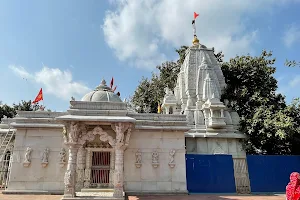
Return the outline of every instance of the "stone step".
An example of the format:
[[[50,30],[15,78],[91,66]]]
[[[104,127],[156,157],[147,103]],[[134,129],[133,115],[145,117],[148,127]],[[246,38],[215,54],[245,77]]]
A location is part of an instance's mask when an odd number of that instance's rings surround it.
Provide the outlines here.
[[[126,199],[124,197],[120,198],[110,197],[96,197],[90,196],[87,196],[83,197],[63,197],[62,200],[122,200]]]
[[[79,197],[113,197],[113,192],[76,192],[76,196]]]
[[[112,188],[84,188],[80,190],[82,191],[80,192],[112,192],[113,194],[114,189]]]

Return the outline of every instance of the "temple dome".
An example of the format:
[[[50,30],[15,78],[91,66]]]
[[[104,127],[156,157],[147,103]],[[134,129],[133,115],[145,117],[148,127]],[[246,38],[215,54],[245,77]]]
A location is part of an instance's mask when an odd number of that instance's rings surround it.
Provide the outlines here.
[[[106,81],[104,80],[102,80],[101,84],[95,88],[95,90],[90,92],[83,96],[84,97],[80,100],[82,101],[95,102],[118,102],[118,103],[122,102],[122,101],[118,95],[113,92],[111,88],[106,85]]]

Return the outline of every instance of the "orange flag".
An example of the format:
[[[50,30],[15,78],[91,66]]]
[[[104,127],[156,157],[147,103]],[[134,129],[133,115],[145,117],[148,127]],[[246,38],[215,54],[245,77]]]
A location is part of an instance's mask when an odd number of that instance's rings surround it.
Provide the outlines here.
[[[43,95],[42,88],[41,88],[38,94],[35,99],[32,103],[34,104],[42,100],[43,100]]]
[[[195,12],[194,13],[194,20],[200,15]]]

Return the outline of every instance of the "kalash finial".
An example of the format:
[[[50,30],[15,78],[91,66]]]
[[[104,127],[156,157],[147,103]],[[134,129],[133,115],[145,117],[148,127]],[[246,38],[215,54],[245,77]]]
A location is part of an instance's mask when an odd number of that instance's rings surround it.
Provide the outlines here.
[[[195,12],[194,13],[194,19],[192,21],[193,29],[194,37],[193,41],[193,45],[198,45],[199,43],[199,39],[197,38],[196,31],[196,27],[195,22],[196,18],[200,15]]]
[[[104,78],[103,78],[101,82],[101,85],[104,85],[102,86],[106,85],[106,82]]]

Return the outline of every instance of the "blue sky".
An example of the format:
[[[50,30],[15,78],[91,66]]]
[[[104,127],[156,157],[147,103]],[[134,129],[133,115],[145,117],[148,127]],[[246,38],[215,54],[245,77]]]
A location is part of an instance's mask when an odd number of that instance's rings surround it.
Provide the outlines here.
[[[300,0],[266,0],[262,1],[254,0],[206,0],[191,0],[183,2],[182,0],[155,0],[151,1],[133,0],[110,0],[104,1],[90,0],[86,1],[80,0],[31,0],[27,1],[17,0],[1,0],[0,5],[0,59],[1,79],[0,100],[4,103],[12,104],[24,100],[33,100],[42,86],[44,93],[44,102],[47,108],[58,111],[65,111],[68,107],[71,96],[80,99],[84,94],[93,89],[105,78],[108,83],[113,75],[122,98],[132,95],[142,76],[150,77],[156,65],[164,61],[177,59],[174,49],[182,45],[190,45],[192,38],[191,20],[194,11],[201,13],[196,22],[197,28],[197,34],[201,42],[207,46],[223,51],[227,60],[238,54],[244,54],[259,55],[262,49],[271,50],[276,58],[276,77],[279,82],[279,91],[287,96],[287,101],[300,96],[300,68],[288,68],[284,66],[285,59],[295,59],[300,61],[300,12]]]

